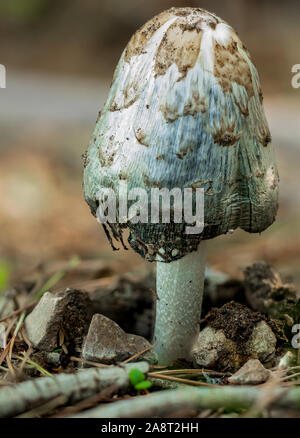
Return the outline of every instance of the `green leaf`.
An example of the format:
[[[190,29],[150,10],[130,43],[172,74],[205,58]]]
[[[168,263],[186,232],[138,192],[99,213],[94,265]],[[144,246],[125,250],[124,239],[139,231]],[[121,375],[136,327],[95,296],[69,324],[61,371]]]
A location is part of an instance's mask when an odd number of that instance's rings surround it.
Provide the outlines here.
[[[141,382],[142,382],[145,380],[145,376],[139,369],[133,368],[129,373],[129,378],[132,385],[134,386]]]
[[[137,390],[142,390],[149,389],[152,385],[152,384],[149,380],[145,380],[141,382],[136,384],[135,386],[134,384],[134,388]]]

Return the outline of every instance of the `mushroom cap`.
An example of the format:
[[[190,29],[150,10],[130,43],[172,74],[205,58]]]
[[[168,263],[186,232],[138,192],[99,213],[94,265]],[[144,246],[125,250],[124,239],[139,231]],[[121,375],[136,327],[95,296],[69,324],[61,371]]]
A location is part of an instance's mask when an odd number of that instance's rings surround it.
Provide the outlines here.
[[[167,263],[197,249],[200,239],[210,239],[239,227],[250,233],[262,232],[275,221],[278,205],[278,175],[271,138],[263,107],[263,97],[257,71],[248,51],[231,26],[216,16],[200,8],[171,8],[152,19],[134,34],[124,51],[116,69],[107,101],[99,117],[87,152],[84,174],[84,189],[86,201],[95,215],[97,208],[97,195],[100,188],[111,187],[117,194],[120,180],[127,180],[129,190],[134,187],[142,187],[150,193],[151,188],[202,188],[204,192],[204,231],[198,235],[186,235],[184,223],[157,224],[145,223],[110,224],[113,236],[121,241],[124,227],[129,227],[129,244],[149,260],[155,260],[159,253]]]

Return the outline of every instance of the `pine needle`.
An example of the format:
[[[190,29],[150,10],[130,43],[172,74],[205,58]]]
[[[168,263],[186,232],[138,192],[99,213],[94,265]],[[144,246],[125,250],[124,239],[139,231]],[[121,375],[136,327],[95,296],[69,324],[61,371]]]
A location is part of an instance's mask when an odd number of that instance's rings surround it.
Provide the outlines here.
[[[137,353],[127,359],[122,362],[124,364],[128,363],[135,359],[146,352],[154,348],[157,344],[157,341],[155,344],[151,345]]]
[[[53,377],[53,374],[52,374],[46,370],[38,364],[30,359],[26,359],[26,363],[32,366],[32,367],[37,369],[40,373],[50,377]],[[15,354],[14,353],[13,357],[22,361],[23,361],[24,357],[22,359],[22,357]]]
[[[72,356],[71,355],[70,360],[83,363],[84,364],[90,365],[95,367],[104,368],[110,367],[110,365],[100,363],[87,360],[86,360]]]
[[[161,373],[150,373],[152,372],[148,373],[148,377],[156,378],[164,380],[167,380],[180,383],[189,385],[194,386],[200,386],[213,387],[217,387],[220,385],[209,384],[204,382],[196,381],[191,380],[177,377],[166,375],[165,375]]]

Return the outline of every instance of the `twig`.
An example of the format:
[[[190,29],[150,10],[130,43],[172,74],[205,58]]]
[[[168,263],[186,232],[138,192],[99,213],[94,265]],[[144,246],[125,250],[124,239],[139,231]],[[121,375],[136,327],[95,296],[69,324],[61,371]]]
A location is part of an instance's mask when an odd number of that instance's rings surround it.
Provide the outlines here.
[[[105,406],[101,406],[75,415],[74,418],[137,418],[166,417],[176,410],[184,409],[209,409],[216,410],[221,408],[226,409],[246,409],[252,406],[259,396],[264,396],[267,390],[246,386],[237,387],[233,386],[223,386],[216,388],[188,388],[173,390],[160,391],[146,396],[133,398],[125,401],[119,401]],[[277,406],[299,409],[300,388],[292,388],[286,393],[282,395],[282,388],[276,388],[271,392],[274,399],[273,403]]]
[[[107,401],[107,398],[112,396],[114,394],[119,390],[119,385],[113,384],[102,391],[98,394],[83,400],[71,406],[67,407],[57,414],[52,417],[57,418],[63,418],[69,415],[75,414],[84,410],[91,408],[100,402]]]
[[[286,381],[284,380],[288,380],[292,378],[300,376],[300,372],[296,373],[293,373],[295,374],[288,375],[282,378],[281,377],[281,382]]]
[[[102,391],[113,384],[117,384],[122,389],[130,388],[129,373],[132,368],[137,368],[142,372],[146,374],[150,368],[146,361],[133,364],[128,364],[117,367],[110,367],[106,369],[90,368],[85,370],[81,370],[73,374],[60,374],[53,377],[43,377],[23,382],[13,386],[2,388],[0,392],[0,407],[1,417],[9,417],[17,415],[46,403],[51,400],[60,395],[64,395],[68,401],[76,402]]]
[[[58,395],[58,396],[46,403],[34,409],[28,411],[24,413],[17,416],[15,417],[18,418],[38,418],[46,414],[50,413],[55,409],[61,406],[66,404],[67,400],[67,397],[63,395]]]

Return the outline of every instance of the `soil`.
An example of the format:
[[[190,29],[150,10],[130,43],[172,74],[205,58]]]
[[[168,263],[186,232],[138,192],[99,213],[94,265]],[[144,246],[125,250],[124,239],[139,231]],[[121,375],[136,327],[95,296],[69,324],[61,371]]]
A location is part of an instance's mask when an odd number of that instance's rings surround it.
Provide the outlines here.
[[[204,326],[208,325],[218,330],[222,330],[227,338],[235,342],[236,344],[243,345],[248,341],[256,324],[264,318],[259,313],[255,313],[245,306],[236,302],[232,301],[219,308],[213,308],[206,316],[204,320]]]

